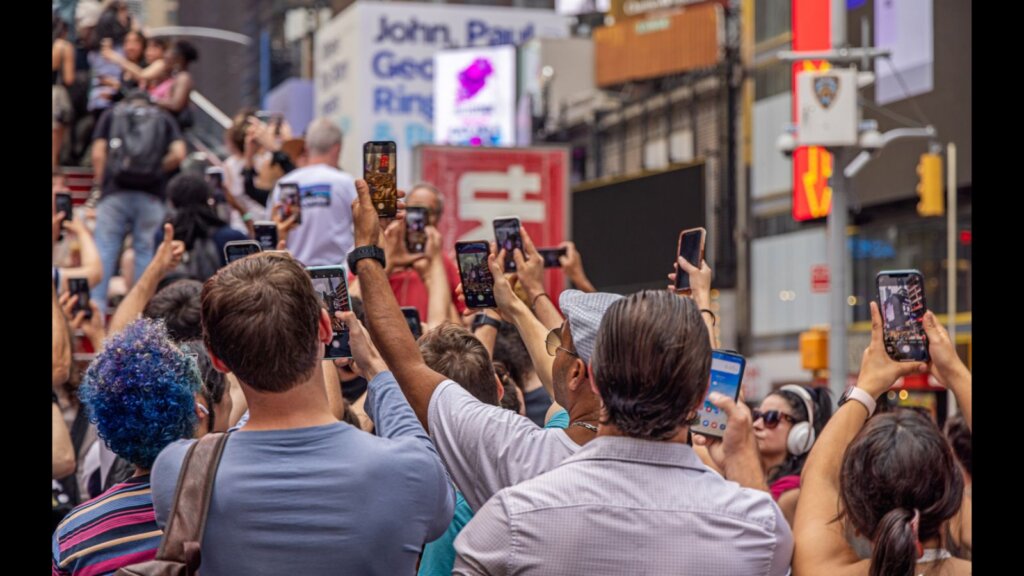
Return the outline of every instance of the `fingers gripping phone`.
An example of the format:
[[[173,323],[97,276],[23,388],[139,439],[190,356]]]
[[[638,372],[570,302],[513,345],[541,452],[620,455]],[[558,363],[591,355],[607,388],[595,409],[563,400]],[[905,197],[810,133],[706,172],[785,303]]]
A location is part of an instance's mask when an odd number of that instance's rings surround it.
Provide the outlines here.
[[[393,218],[397,213],[396,153],[397,149],[395,142],[391,141],[372,141],[364,144],[364,179],[368,185],[373,203],[380,217]]]
[[[456,242],[456,254],[467,308],[497,308],[494,292],[494,282],[487,263],[489,248],[487,241]]]
[[[516,271],[516,264],[514,260],[513,253],[514,249],[520,249],[525,259],[525,253],[523,250],[522,238],[520,230],[521,225],[520,220],[516,217],[496,218],[493,222],[498,252],[505,248],[506,256],[504,271],[510,273]]]
[[[705,228],[694,228],[692,229],[684,230],[680,233],[678,245],[677,254],[694,266],[700,268],[704,257],[704,252],[706,233]],[[676,264],[676,282],[675,286],[677,291],[690,291],[689,275]]]
[[[315,292],[321,300],[331,318],[332,330],[332,340],[325,347],[324,358],[348,358],[352,357],[349,341],[349,334],[348,329],[344,322],[336,317],[335,312],[344,312],[351,311],[351,305],[348,293],[345,268],[341,266],[323,266],[321,267],[308,267],[307,271],[311,278]]]
[[[923,275],[917,270],[880,271],[876,278],[879,305],[883,321],[883,340],[887,354],[895,361],[929,361],[928,343],[923,324],[923,320],[926,309]]]
[[[401,309],[407,323],[412,333],[414,338],[418,340],[422,335],[423,333],[421,321],[418,309],[415,307],[402,307]]]
[[[544,262],[544,268],[554,268],[561,267],[560,257],[567,255],[567,248],[559,248],[555,247],[553,248],[538,248],[538,252],[541,256]]]
[[[55,212],[64,212],[64,220],[68,221],[72,220],[73,214],[73,207],[71,193],[59,192],[55,194]],[[63,226],[58,236],[58,240],[62,240],[64,236]]]
[[[269,221],[258,221],[254,223],[254,233],[255,239],[259,244],[262,250],[276,250],[278,242],[278,229],[276,223]]]
[[[732,398],[734,402],[738,397],[745,368],[745,358],[737,353],[723,350],[713,350],[709,386],[702,405],[698,407],[698,412],[695,420],[691,427],[691,432],[719,438],[723,438],[728,419],[727,415],[711,403],[708,398],[711,393],[716,392]]]
[[[427,223],[427,209],[422,207],[408,207],[406,210],[406,240],[407,250],[411,253],[423,253],[426,247],[427,239],[426,227]]]
[[[230,264],[235,261],[243,258],[249,255],[261,252],[261,247],[255,240],[245,240],[243,241],[231,241],[225,244],[224,249],[224,255],[226,263]]]
[[[90,292],[87,279],[83,277],[67,277],[69,293],[72,297],[77,295],[78,299],[72,309],[72,318],[76,317],[79,311],[84,311],[86,319],[92,318],[92,311],[89,302],[89,298]]]
[[[296,215],[295,224],[301,224],[301,197],[299,187],[297,183],[280,183],[280,192],[281,214],[282,220],[286,220],[294,214]]]

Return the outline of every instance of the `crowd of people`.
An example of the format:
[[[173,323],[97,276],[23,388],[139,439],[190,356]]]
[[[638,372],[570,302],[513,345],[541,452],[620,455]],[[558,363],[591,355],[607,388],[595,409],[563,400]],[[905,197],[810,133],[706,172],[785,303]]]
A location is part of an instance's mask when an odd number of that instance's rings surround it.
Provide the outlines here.
[[[971,572],[971,375],[932,312],[924,313],[930,362],[895,362],[885,352],[879,307],[872,303],[872,333],[854,385],[837,404],[824,387],[780,386],[756,404],[713,393],[707,400],[729,417],[722,439],[691,433],[690,426],[707,395],[718,317],[711,307],[712,271],[707,262],[674,261],[665,266],[689,277],[690,291],[648,290],[626,295],[600,292],[590,283],[575,245],[563,242],[562,271],[575,287],[556,296],[546,293],[544,261],[524,228],[521,250],[491,244],[475,278],[492,284],[496,308],[476,308],[465,297],[458,269],[436,226],[445,214],[443,194],[427,182],[401,194],[397,219],[381,221],[366,183],[339,169],[344,134],[329,119],[315,119],[297,138],[286,121],[241,109],[224,135],[230,157],[211,160],[221,177],[212,180],[184,165],[191,45],[145,38],[118,0],[79,11],[75,40],[55,14],[53,42],[54,164],[73,151],[79,120],[95,123],[87,152],[101,193],[96,205],[52,212],[53,574],[105,574],[156,559],[173,523],[195,505],[182,487],[206,472],[190,464],[211,441],[221,443],[200,548],[202,574],[634,574],[781,575],[786,574],[959,575]],[[961,413],[942,431],[930,417],[912,409],[884,408],[880,398],[903,376],[928,372],[954,393]],[[307,266],[347,267],[351,310],[331,315],[314,289]],[[278,246],[227,264],[225,244],[254,237],[257,221],[277,227]],[[427,210],[426,250],[409,253],[403,217],[407,205]],[[89,67],[88,113],[79,118],[69,100],[83,54]],[[352,358],[323,358],[340,321],[346,328]],[[282,211],[282,186],[298,187],[299,211]],[[424,334],[415,339],[401,308],[416,309]],[[516,262],[516,274],[505,274],[506,259]],[[55,172],[53,194],[65,188]]]

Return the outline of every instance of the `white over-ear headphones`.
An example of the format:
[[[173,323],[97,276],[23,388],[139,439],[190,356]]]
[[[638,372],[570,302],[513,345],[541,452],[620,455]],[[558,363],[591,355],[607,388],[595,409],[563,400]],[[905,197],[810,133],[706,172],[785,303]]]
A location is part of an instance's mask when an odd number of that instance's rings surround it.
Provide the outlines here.
[[[792,392],[803,400],[808,416],[808,421],[793,423],[787,438],[787,450],[796,457],[809,452],[815,441],[813,402],[811,395],[803,386],[795,385],[787,385],[780,388],[780,391]]]

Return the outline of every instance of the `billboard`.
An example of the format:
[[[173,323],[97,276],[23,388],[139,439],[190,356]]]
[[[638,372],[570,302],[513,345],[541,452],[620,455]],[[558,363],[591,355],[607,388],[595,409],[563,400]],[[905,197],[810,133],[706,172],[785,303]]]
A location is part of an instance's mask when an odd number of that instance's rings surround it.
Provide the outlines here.
[[[419,178],[435,185],[444,197],[444,212],[438,225],[444,239],[444,250],[451,252],[456,241],[486,240],[494,242],[493,220],[498,217],[517,216],[537,247],[552,247],[569,238],[568,215],[568,185],[569,163],[568,150],[560,147],[526,148],[472,148],[423,145],[417,148],[416,174]],[[560,269],[549,269],[544,283],[554,302],[565,284]]]
[[[481,47],[519,44],[534,37],[567,37],[569,19],[550,10],[411,3],[381,3],[360,1],[353,4],[317,31],[315,39],[315,115],[333,118],[345,133],[341,165],[344,170],[356,173],[361,170],[360,152],[363,142],[371,140],[394,140],[398,146],[397,171],[399,187],[408,188],[412,183],[412,151],[417,144],[434,142],[434,55],[441,50],[465,47]]]
[[[792,211],[794,220],[802,221],[826,217],[830,213],[832,189],[829,180],[833,172],[833,156],[825,148],[818,146],[800,146],[793,151],[793,194]],[[825,51],[831,48],[830,0],[792,0],[792,51]],[[827,61],[805,61],[795,61],[792,66],[792,119],[797,120],[800,109],[797,85],[798,73],[829,70],[830,66]]]
[[[516,46],[505,46],[464,49],[438,52],[434,58],[435,81],[434,86],[435,119],[434,126],[434,143],[444,145],[477,146],[511,146],[516,144],[515,130],[516,100]]]

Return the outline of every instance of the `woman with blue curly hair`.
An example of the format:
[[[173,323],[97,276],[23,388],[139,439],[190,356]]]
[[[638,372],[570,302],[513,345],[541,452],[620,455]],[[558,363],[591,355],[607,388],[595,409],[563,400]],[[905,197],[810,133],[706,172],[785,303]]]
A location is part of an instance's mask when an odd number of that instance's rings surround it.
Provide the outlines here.
[[[142,318],[108,340],[105,348],[88,368],[80,390],[80,396],[100,436],[111,450],[134,466],[134,476],[73,510],[58,527],[53,538],[53,574],[112,574],[120,567],[153,559],[163,534],[156,524],[150,487],[149,469],[162,449],[175,440],[192,437],[197,422],[195,396],[200,384],[195,360],[171,343],[163,323]]]

